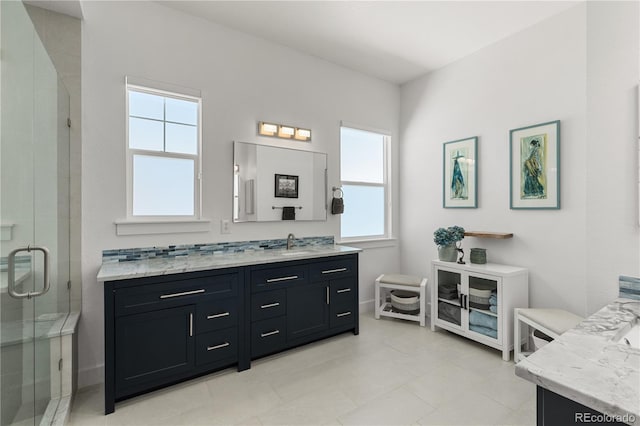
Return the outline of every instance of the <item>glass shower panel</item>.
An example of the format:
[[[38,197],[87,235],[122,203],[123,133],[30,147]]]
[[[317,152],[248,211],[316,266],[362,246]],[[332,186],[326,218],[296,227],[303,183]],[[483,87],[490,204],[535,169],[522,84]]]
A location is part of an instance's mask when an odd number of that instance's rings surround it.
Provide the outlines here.
[[[49,424],[53,420],[61,385],[58,363],[60,359],[60,333],[69,310],[69,293],[67,287],[69,276],[69,130],[66,122],[69,110],[69,98],[22,2],[18,1],[1,1],[0,6],[0,37],[2,53],[0,75],[0,219],[1,226],[0,249],[1,280],[0,284],[0,424]]]

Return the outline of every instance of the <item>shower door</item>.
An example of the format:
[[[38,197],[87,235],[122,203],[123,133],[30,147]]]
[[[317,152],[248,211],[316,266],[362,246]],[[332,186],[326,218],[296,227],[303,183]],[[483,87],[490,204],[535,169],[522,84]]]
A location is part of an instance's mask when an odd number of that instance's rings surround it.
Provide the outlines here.
[[[69,292],[67,286],[69,275],[69,130],[67,124],[69,98],[22,2],[18,1],[0,1],[0,223],[0,321],[0,425],[50,424],[55,416],[61,389],[59,366],[61,361],[60,335],[69,310]]]

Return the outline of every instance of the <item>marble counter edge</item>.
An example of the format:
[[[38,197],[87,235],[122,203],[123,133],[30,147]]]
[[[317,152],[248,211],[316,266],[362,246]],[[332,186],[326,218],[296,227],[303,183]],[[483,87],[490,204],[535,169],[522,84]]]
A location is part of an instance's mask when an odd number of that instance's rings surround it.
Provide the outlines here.
[[[195,256],[184,256],[173,258],[151,259],[138,261],[103,263],[97,275],[97,282],[103,282],[184,273],[246,266],[302,260],[359,253],[364,250],[358,248],[340,245],[314,247],[313,248],[301,247],[296,254],[296,249],[290,250],[272,250],[256,251],[228,254],[219,254]]]
[[[638,302],[628,299],[617,299],[588,318],[577,326],[515,365],[516,375],[537,385],[596,410],[611,416],[634,415],[633,425],[640,425],[640,391],[636,385],[640,382],[640,349],[630,348],[611,339],[632,319],[633,315],[619,308],[621,304]],[[630,392],[624,393],[619,387],[630,384]]]

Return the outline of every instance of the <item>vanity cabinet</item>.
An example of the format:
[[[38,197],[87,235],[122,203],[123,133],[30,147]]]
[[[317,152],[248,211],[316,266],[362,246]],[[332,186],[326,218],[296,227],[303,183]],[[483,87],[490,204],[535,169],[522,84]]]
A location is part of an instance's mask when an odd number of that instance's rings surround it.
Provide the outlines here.
[[[451,262],[432,261],[431,329],[435,331],[439,327],[502,351],[503,360],[509,361],[513,346],[513,316],[514,308],[528,308],[528,272],[525,268],[496,264],[459,264]]]
[[[144,392],[218,369],[237,364],[239,370],[248,368],[248,358],[242,356],[245,330],[243,284],[244,272],[242,268],[219,270],[105,282],[105,410],[107,414],[114,411],[115,402]]]
[[[256,358],[346,331],[351,330],[358,335],[358,259],[356,254],[319,259],[289,262],[285,264],[265,265],[251,267],[250,277],[251,321],[251,358]]]

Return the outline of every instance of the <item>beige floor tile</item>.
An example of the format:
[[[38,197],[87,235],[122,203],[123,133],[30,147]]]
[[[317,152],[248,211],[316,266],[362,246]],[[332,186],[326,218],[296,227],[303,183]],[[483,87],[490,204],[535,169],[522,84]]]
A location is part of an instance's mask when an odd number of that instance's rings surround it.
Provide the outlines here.
[[[231,368],[118,403],[114,414],[103,416],[104,396],[102,386],[95,386],[83,390],[76,395],[69,421],[72,426],[153,426],[248,425],[311,425],[383,424],[404,425],[427,424],[502,424],[529,425],[535,423],[535,386],[515,376],[513,363],[502,361],[500,352],[444,331],[433,332],[414,323],[386,318],[377,321],[370,314],[361,316],[359,336],[347,333],[252,362],[252,368],[240,373]]]
[[[339,421],[344,425],[408,425],[414,423],[434,410],[434,407],[426,403],[405,389],[396,389],[370,401],[360,406],[353,411],[339,418]]]

